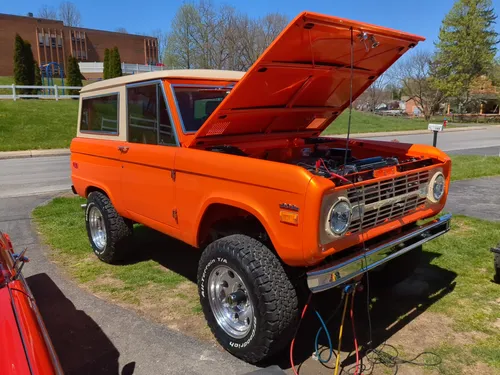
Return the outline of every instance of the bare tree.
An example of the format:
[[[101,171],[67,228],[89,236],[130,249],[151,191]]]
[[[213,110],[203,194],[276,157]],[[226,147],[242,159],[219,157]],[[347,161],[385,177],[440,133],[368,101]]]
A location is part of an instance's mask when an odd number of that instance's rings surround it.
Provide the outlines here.
[[[399,81],[403,89],[403,93],[413,99],[417,107],[423,114],[426,120],[429,120],[439,106],[445,99],[444,94],[438,89],[434,87],[430,78],[429,73],[433,63],[432,53],[425,51],[416,51],[409,55],[396,65],[393,70],[395,76]]]
[[[156,38],[158,42],[158,53],[159,61],[161,62],[165,62],[165,55],[167,47],[169,35],[168,33],[160,29],[154,29],[149,35]]]
[[[390,77],[387,71],[377,78],[368,89],[359,96],[354,104],[355,107],[364,110],[375,111],[380,104],[391,99],[391,93],[389,89]]]
[[[287,24],[288,18],[280,14],[269,14],[258,20],[250,19],[247,15],[237,14],[235,8],[227,5],[217,6],[210,0],[200,0],[196,3],[186,3],[180,7],[172,23],[171,32],[166,40],[165,55],[165,63],[170,67],[247,70]]]
[[[194,26],[199,16],[197,10],[193,4],[185,3],[178,10],[172,22],[172,31],[169,35],[166,49],[165,60],[166,65],[172,68],[184,68],[189,69],[197,67],[195,60],[195,44],[192,36],[194,33]]]
[[[128,30],[127,32],[126,28],[122,27],[119,27],[115,29],[115,32],[128,34]]]
[[[59,18],[63,21],[66,26],[72,26],[76,27],[81,26],[81,15],[79,11],[74,3],[67,1],[65,1],[60,4],[59,9]]]
[[[57,13],[55,9],[55,8],[52,7],[45,4],[41,6],[37,13],[37,17],[45,19],[56,20],[57,18]]]

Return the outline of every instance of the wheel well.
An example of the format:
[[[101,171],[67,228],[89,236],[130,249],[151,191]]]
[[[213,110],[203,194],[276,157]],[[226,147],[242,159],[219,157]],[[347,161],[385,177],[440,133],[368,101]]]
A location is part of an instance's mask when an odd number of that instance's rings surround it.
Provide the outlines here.
[[[233,206],[222,204],[212,204],[206,210],[201,221],[198,231],[197,244],[201,249],[219,238],[234,234],[245,234],[260,241],[274,251],[271,240],[265,228],[259,220],[254,215],[247,211]]]
[[[108,197],[109,199],[109,195],[102,189],[94,186],[88,186],[85,192],[85,197],[88,197],[89,194],[97,191],[102,193]]]

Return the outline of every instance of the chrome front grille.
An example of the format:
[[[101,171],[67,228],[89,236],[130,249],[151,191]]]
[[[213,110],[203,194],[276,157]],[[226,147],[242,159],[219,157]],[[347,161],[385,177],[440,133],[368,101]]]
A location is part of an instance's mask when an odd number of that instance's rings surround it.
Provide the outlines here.
[[[393,220],[404,216],[416,210],[417,208],[426,203],[426,196],[430,172],[428,171],[421,171],[392,178],[373,183],[369,183],[358,187],[347,189],[348,198],[353,207],[353,217],[348,232],[354,233],[372,228],[385,222]]]

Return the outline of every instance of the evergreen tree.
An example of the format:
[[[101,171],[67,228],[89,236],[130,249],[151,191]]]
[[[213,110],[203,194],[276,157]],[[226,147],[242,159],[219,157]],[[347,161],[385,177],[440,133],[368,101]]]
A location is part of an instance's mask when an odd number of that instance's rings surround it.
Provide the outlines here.
[[[30,70],[32,70],[32,67],[28,67],[26,59],[25,46],[24,40],[20,36],[19,34],[16,34],[15,39],[14,62],[14,81],[16,85],[30,85]]]
[[[67,85],[70,86],[79,86],[79,87],[83,86],[82,81],[82,76],[79,67],[77,59],[73,56],[69,56],[67,64]],[[67,91],[69,95],[78,95],[79,90],[75,89],[71,89]]]
[[[24,43],[24,48],[25,62],[27,67],[26,72],[27,70],[28,81],[28,85],[34,85],[35,83],[35,62],[32,51],[31,46],[29,42],[25,40]],[[36,94],[36,89],[30,90],[32,89],[27,89],[27,92],[30,93]]]
[[[433,85],[442,91],[446,96],[455,98],[460,105],[466,104],[470,99],[470,88],[473,81],[476,77],[488,73],[493,64],[497,49],[498,35],[494,28],[496,17],[491,0],[457,0],[450,11],[444,19],[439,34],[439,39],[436,45],[437,51],[432,70]]]
[[[107,48],[106,47],[104,54],[103,74],[103,79],[107,79],[111,77],[109,75],[110,65],[110,50]]]
[[[121,59],[118,47],[115,46],[111,52],[110,55],[110,76],[111,78],[118,77],[122,76],[121,63]]]

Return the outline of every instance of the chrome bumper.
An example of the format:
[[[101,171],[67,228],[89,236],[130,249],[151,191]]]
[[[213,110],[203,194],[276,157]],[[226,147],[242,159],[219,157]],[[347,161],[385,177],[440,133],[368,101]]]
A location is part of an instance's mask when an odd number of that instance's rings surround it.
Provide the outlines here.
[[[376,244],[367,249],[334,261],[331,263],[308,272],[307,275],[307,283],[310,290],[314,293],[320,292],[345,283],[350,280],[391,260],[431,240],[448,232],[450,228],[451,214],[446,214],[435,220],[416,228],[399,234],[381,243]]]

